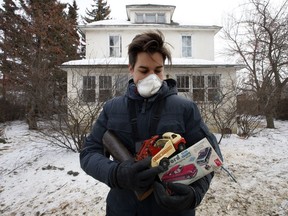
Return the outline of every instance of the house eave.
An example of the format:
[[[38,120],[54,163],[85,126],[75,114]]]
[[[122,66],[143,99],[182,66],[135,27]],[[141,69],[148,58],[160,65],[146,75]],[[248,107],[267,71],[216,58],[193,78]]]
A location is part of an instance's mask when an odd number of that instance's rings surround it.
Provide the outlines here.
[[[243,66],[242,65],[234,64],[214,64],[216,65],[210,64],[209,65],[203,64],[180,64],[182,65],[178,64],[174,64],[173,63],[172,68],[230,68],[243,69]]]
[[[184,24],[173,22],[169,24],[138,24],[132,23],[128,21],[122,20],[112,21],[114,20],[107,20],[103,21],[98,21],[91,23],[87,25],[79,25],[78,27],[82,32],[100,30],[108,30],[106,29],[113,30],[121,30],[125,29],[125,31],[128,30],[133,30],[137,29],[141,31],[142,30],[146,31],[148,27],[149,28],[156,28],[160,30],[169,30],[173,31],[174,30],[181,31],[181,30],[185,31],[189,30],[198,31],[214,31],[215,34],[220,31],[222,27],[221,26],[211,25],[194,25]]]
[[[60,67],[61,69],[78,68],[104,68],[108,67],[113,68],[127,68],[128,66],[128,59],[126,58],[101,58],[97,59],[89,59],[75,60],[63,63]],[[212,61],[200,59],[194,59],[174,58],[173,60],[172,58],[172,63],[171,68],[234,68],[238,70],[243,69],[245,66],[240,64],[226,63],[216,61]],[[169,67],[168,63],[166,62],[168,64],[164,64]]]

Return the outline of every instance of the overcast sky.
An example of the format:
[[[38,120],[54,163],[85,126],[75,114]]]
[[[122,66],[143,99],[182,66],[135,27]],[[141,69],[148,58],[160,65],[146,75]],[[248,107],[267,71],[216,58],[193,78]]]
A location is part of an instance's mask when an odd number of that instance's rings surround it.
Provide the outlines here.
[[[127,19],[126,10],[126,4],[158,4],[175,5],[176,7],[173,17],[173,21],[177,22],[193,24],[206,25],[217,25],[221,26],[225,23],[224,19],[227,13],[231,13],[241,4],[242,4],[248,0],[177,0],[114,0],[106,0],[111,9],[111,18],[118,19]],[[91,9],[91,5],[95,2],[92,0],[75,0],[79,8],[78,13],[83,16],[85,13],[86,8]],[[270,2],[277,4],[285,0],[270,0]],[[60,2],[67,3],[72,3],[74,0],[59,0]],[[3,5],[3,0],[0,0],[0,4]]]
[[[174,12],[173,21],[178,22],[182,22],[194,24],[215,25],[222,25],[222,18],[226,12],[230,12],[240,4],[244,0],[180,0],[124,0],[107,0],[108,5],[110,5],[111,11],[111,18],[123,19],[127,19],[126,10],[126,5],[131,4],[156,4],[175,5],[176,7]],[[78,14],[85,14],[85,8],[91,9],[91,5],[95,2],[92,0],[76,0],[77,5],[80,9]],[[71,3],[74,0],[61,0],[61,2],[67,2]]]

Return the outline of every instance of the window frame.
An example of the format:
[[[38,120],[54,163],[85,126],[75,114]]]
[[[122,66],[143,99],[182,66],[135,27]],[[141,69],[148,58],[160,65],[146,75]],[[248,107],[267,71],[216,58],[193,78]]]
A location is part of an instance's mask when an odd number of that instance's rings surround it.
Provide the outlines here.
[[[218,101],[219,99],[219,95],[221,86],[220,85],[221,75],[219,74],[217,74],[212,75],[207,75],[207,101],[211,102],[214,101]],[[214,78],[217,80],[212,81],[213,86],[210,86],[211,81],[209,81],[209,78]],[[209,93],[213,91],[214,92],[213,94],[213,98],[214,99],[210,98],[211,97],[211,93]]]
[[[190,34],[184,34],[182,35],[181,36],[181,53],[182,57],[187,58],[191,58],[192,56],[192,35]],[[189,41],[187,41],[191,44],[185,44],[186,42],[185,43],[184,38],[189,38]]]
[[[176,75],[177,85],[178,92],[190,92],[190,77],[187,75]]]
[[[115,89],[115,94],[113,95],[118,96],[123,95],[126,91],[128,84],[129,77],[128,74],[119,74],[114,77]]]
[[[206,90],[205,83],[205,76],[203,75],[192,75],[192,94],[193,100],[201,102],[207,101],[205,99],[205,88]],[[200,78],[200,80],[196,80],[196,78]],[[200,96],[203,99],[199,100]],[[200,92],[201,94],[201,95],[199,94]],[[201,82],[198,82],[199,81]]]
[[[112,98],[113,94],[112,90],[113,88],[112,80],[112,76],[106,75],[99,75],[98,79],[99,81],[99,85],[98,89],[99,93],[98,94],[98,98],[99,102],[104,102],[111,98]]]
[[[145,23],[149,24],[166,23],[166,14],[162,12],[150,12],[146,13],[135,13],[135,23],[139,23],[143,24]],[[150,16],[154,18],[154,20],[149,20],[148,22],[148,17]]]
[[[221,74],[193,74],[185,75],[177,74],[176,76],[177,84],[177,88],[179,93],[189,94],[190,93],[192,97],[195,102],[203,103],[206,102],[211,103],[220,99],[221,81]],[[200,79],[201,80],[196,80],[196,79]],[[215,80],[210,80],[213,79]]]
[[[136,13],[135,16],[135,23],[144,23],[144,13]]]
[[[157,13],[145,13],[145,20],[144,18],[145,22],[146,23],[150,23],[148,24],[153,23],[151,24],[156,23],[157,23]]]
[[[83,102],[88,103],[92,103],[96,102],[96,76],[91,76],[87,75],[89,76],[83,76],[82,79],[82,94],[81,98]]]
[[[157,13],[157,23],[166,23],[166,17],[165,13]],[[160,21],[160,18],[163,18],[163,21]]]
[[[114,35],[109,35],[109,57],[122,57],[122,39],[121,35],[117,34],[112,34]],[[115,44],[111,44],[111,41],[115,42],[113,43]],[[114,40],[117,38],[118,38],[118,41]]]

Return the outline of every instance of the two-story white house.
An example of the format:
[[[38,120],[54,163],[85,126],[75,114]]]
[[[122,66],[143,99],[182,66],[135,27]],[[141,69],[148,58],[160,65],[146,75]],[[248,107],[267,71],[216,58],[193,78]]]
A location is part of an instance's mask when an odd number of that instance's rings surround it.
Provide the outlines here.
[[[233,85],[236,79],[236,72],[239,68],[238,64],[218,62],[214,60],[214,37],[222,27],[216,26],[188,25],[182,25],[173,21],[173,14],[176,7],[172,5],[136,4],[126,6],[128,20],[106,20],[98,21],[85,25],[79,26],[80,30],[86,35],[86,59],[71,61],[65,63],[60,67],[67,72],[68,86],[67,91],[67,98],[78,99],[83,102],[83,106],[87,103],[95,103],[104,102],[109,98],[122,94],[129,78],[128,67],[127,47],[136,34],[149,30],[159,30],[163,32],[166,40],[170,45],[170,49],[172,53],[172,67],[165,67],[165,72],[168,78],[174,78],[177,82],[179,93],[191,98],[200,105],[211,103],[216,100],[219,100],[220,96],[233,91]],[[229,99],[230,103],[235,100]],[[233,92],[232,97],[236,99]],[[189,19],[189,13],[186,18]]]

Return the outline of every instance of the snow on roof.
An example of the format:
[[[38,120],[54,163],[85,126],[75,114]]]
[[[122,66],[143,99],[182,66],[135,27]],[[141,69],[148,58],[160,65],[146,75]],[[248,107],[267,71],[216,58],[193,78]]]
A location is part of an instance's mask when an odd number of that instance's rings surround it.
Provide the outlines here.
[[[128,59],[126,58],[94,58],[96,59],[91,59],[73,60],[69,61],[62,64],[62,66],[83,66],[108,65],[127,65],[128,63]]]
[[[84,66],[108,65],[128,65],[128,58],[96,58],[94,59],[90,59],[74,60],[66,62],[62,64],[63,67]],[[172,65],[177,66],[184,66],[205,67],[216,67],[214,66],[221,67],[238,67],[241,65],[236,64],[217,61],[206,60],[202,59],[180,58],[173,58],[172,61]]]
[[[228,66],[238,66],[232,63],[228,63],[219,61],[206,60],[204,59],[200,59],[182,58],[173,58],[172,61],[172,65],[182,66],[180,65],[187,66],[185,65],[194,66]]]
[[[200,28],[211,29],[220,30],[221,28],[220,26],[210,25],[199,25],[189,20],[185,21],[181,21],[181,23],[177,22],[169,23],[170,24],[156,23],[146,23],[144,24],[134,23],[130,21],[121,19],[107,19],[109,20],[104,20],[96,21],[83,25],[79,25],[80,29],[93,28],[93,27],[102,26],[129,26],[127,25],[134,26],[149,26],[154,25],[152,26],[158,25],[160,26],[167,25],[175,27],[179,27],[179,28],[183,27],[187,27],[187,26],[195,28]]]
[[[132,23],[130,21],[118,19],[110,19],[108,20],[104,20],[96,21],[86,24],[85,27],[93,26],[102,25],[131,25]]]

